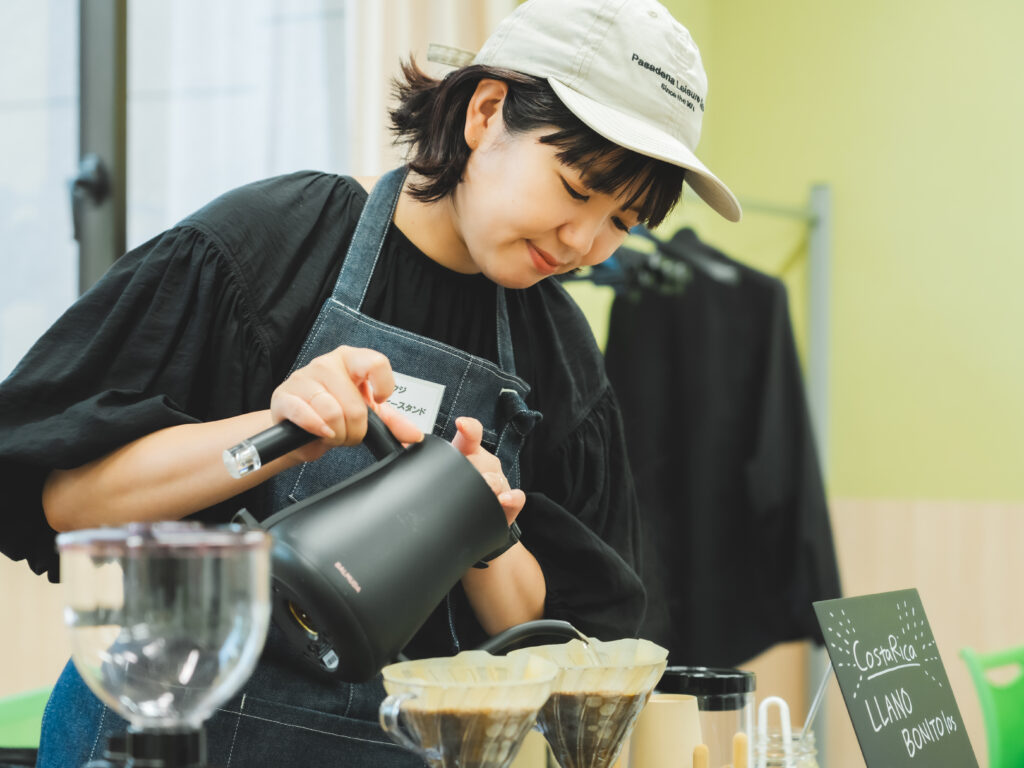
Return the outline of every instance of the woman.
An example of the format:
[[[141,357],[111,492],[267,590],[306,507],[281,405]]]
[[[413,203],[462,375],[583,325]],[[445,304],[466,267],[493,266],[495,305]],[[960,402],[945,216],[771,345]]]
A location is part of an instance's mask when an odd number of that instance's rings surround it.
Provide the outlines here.
[[[183,518],[223,523],[242,505],[261,518],[357,470],[366,459],[354,446],[365,432],[367,402],[376,407],[400,440],[414,441],[421,433],[384,401],[399,402],[394,381],[445,388],[431,420],[434,433],[452,440],[486,477],[523,535],[485,569],[470,569],[404,651],[412,658],[451,654],[513,624],[543,616],[569,620],[586,633],[607,639],[635,635],[645,607],[638,567],[636,502],[624,450],[619,413],[586,321],[552,276],[606,260],[638,222],[655,226],[678,200],[684,180],[724,217],[739,219],[736,198],[694,156],[707,88],[699,54],[687,31],[655,0],[528,0],[501,24],[472,63],[437,81],[406,65],[392,120],[397,137],[410,145],[410,164],[367,184],[328,174],[300,173],[252,184],[227,194],[122,258],[33,348],[0,390],[0,476],[14,495],[3,552],[55,577],[54,531],[131,521]],[[241,694],[207,723],[211,763],[221,765],[422,765],[417,757],[391,744],[375,724],[382,684],[350,685],[306,677],[272,630],[261,664]],[[125,726],[90,694],[69,664],[47,708],[39,765],[68,768],[100,754],[105,736]],[[321,439],[236,482],[219,462],[221,450],[281,419],[290,419]]]

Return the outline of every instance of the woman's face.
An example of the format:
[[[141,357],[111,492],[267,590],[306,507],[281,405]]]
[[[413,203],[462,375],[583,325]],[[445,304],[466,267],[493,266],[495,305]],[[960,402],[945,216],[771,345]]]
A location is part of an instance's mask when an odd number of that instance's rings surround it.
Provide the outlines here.
[[[526,288],[549,276],[565,273],[578,267],[594,265],[606,260],[624,241],[628,229],[639,221],[637,211],[622,209],[624,200],[586,188],[578,171],[556,159],[557,149],[538,140],[552,129],[541,129],[517,135],[508,134],[499,120],[492,122],[469,157],[463,179],[453,197],[456,225],[474,266],[493,281],[509,288]]]

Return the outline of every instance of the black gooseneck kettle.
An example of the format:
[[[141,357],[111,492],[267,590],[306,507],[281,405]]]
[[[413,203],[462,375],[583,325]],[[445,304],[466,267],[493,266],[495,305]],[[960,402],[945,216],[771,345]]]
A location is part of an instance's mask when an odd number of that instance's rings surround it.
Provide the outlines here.
[[[428,433],[422,442],[404,447],[371,409],[364,443],[378,461],[340,483],[280,511],[259,524],[243,510],[240,516],[250,525],[263,527],[272,537],[272,616],[292,645],[313,667],[349,682],[366,682],[395,658],[467,569],[508,545],[511,530],[496,495],[478,471],[451,443]],[[225,462],[234,475],[242,473],[234,461],[242,454],[253,469],[315,438],[289,422],[284,422],[225,452]],[[566,621],[526,622],[488,640],[483,650],[500,650],[521,639],[538,635],[584,637]]]

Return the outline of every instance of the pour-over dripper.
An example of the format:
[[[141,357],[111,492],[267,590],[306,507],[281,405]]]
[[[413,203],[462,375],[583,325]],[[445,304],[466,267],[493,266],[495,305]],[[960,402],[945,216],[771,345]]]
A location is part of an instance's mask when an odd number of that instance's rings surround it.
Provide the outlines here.
[[[523,655],[513,658],[493,656],[484,651],[470,650],[450,657],[401,662],[382,669],[384,687],[389,695],[380,706],[380,723],[394,741],[421,754],[432,768],[506,768],[512,762],[534,722],[539,708],[547,699],[558,670],[553,664],[540,658]]]
[[[70,632],[73,662],[87,685],[101,700],[130,723],[129,734],[153,747],[141,734],[201,732],[202,723],[243,685],[253,670],[264,643],[270,615],[270,536],[235,525],[208,527],[196,523],[162,522],[78,531],[57,536],[65,603],[64,620]]]
[[[538,724],[561,768],[606,768],[614,763],[639,714],[647,702],[667,663],[667,650],[646,640],[626,639],[608,642],[591,639],[587,642],[572,640],[563,644],[540,646],[510,652],[510,659],[524,653],[542,657],[556,664],[559,670],[551,695],[538,714]]]

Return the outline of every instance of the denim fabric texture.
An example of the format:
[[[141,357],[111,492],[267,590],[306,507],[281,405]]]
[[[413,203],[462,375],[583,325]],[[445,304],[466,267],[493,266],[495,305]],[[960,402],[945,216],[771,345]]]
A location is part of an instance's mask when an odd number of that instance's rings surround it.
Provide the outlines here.
[[[541,416],[527,407],[524,399],[530,387],[516,375],[504,289],[497,285],[496,324],[499,365],[456,348],[380,322],[361,313],[361,305],[393,215],[407,170],[399,167],[379,179],[365,205],[331,298],[325,302],[291,370],[295,370],[343,343],[350,346],[372,348],[386,355],[397,372],[446,385],[433,433],[449,441],[455,435],[455,418],[468,415],[479,420],[484,428],[483,446],[498,457],[512,487],[519,486],[518,455],[525,437]],[[368,450],[361,446],[334,449],[322,459],[285,471],[271,480],[275,508],[280,509],[346,479],[374,461]]]
[[[312,681],[296,673],[289,666],[262,662],[241,694],[237,695],[205,723],[209,765],[221,768],[253,768],[257,766],[324,768],[370,765],[382,768],[424,768],[425,763],[415,754],[391,742],[377,724],[377,709],[384,694],[380,679],[361,685]],[[126,731],[128,723],[103,704],[85,684],[70,661],[58,680],[44,714],[43,733],[37,764],[38,768],[76,768],[102,756],[108,737]]]
[[[375,349],[388,357],[395,371],[446,386],[433,433],[449,441],[455,434],[455,417],[471,416],[483,423],[485,448],[497,455],[513,488],[519,484],[518,458],[524,439],[542,415],[529,409],[524,400],[530,387],[515,375],[511,336],[503,287],[496,286],[498,365],[458,349],[378,321],[359,312],[395,210],[407,168],[391,170],[378,181],[366,202],[332,296],[325,302],[293,366],[292,371],[342,344]],[[261,661],[242,691],[205,724],[210,764],[224,768],[244,766],[273,766],[277,768],[372,765],[376,768],[421,768],[426,764],[416,755],[394,744],[379,726],[376,716],[385,692],[379,678],[363,685],[309,677],[289,655],[282,633],[272,625]],[[53,691],[44,719],[39,761],[40,768],[73,768],[102,755],[107,735],[125,730],[127,724],[92,695],[70,662]],[[269,480],[274,509],[281,509],[350,477],[374,461],[366,448],[359,447],[334,449],[317,461],[290,469]],[[448,622],[454,648],[461,647],[452,622]]]

